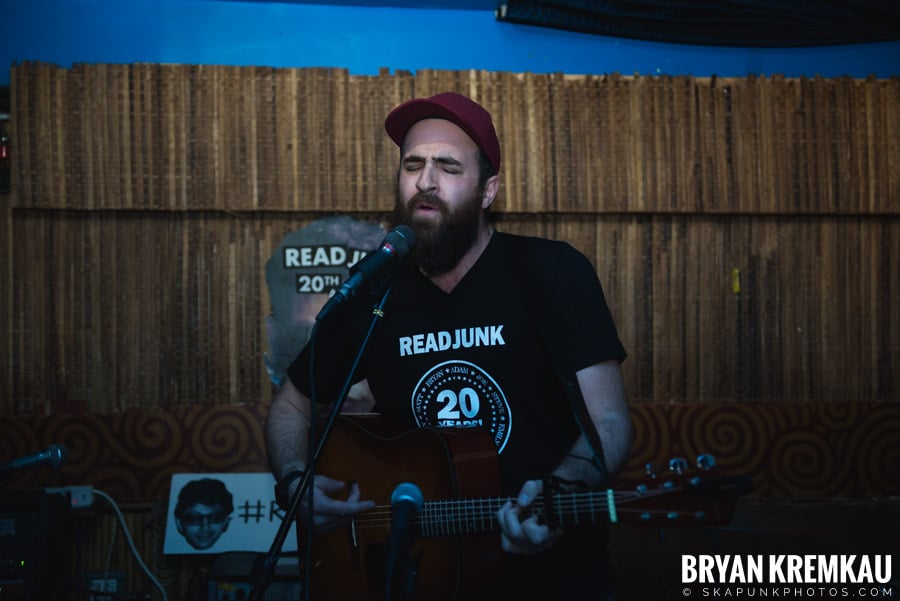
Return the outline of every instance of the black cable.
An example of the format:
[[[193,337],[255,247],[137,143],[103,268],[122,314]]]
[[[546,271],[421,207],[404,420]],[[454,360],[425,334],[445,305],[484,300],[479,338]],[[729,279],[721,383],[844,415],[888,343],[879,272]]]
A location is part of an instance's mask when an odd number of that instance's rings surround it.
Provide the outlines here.
[[[312,329],[309,342],[310,354],[310,418],[308,434],[307,464],[306,470],[312,482],[308,488],[314,488],[314,465],[312,461],[314,457],[317,416],[317,397],[315,379],[315,352],[318,327],[320,323],[317,319]],[[304,567],[303,586],[304,600],[310,601],[311,557],[313,542],[313,528],[312,519],[314,507],[314,493],[311,489],[307,498],[307,513],[309,520],[306,529],[306,537],[303,563]]]

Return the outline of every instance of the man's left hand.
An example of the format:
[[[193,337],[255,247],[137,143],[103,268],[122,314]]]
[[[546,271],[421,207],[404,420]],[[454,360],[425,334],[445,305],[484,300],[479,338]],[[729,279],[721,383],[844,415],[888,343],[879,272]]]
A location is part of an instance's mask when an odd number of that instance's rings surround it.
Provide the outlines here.
[[[498,510],[497,517],[502,532],[501,536],[502,548],[509,553],[533,555],[550,548],[556,543],[562,534],[562,528],[551,529],[545,524],[540,523],[538,517],[532,514],[528,509],[536,498],[541,495],[543,486],[541,480],[530,480],[524,484],[515,502],[509,501]]]

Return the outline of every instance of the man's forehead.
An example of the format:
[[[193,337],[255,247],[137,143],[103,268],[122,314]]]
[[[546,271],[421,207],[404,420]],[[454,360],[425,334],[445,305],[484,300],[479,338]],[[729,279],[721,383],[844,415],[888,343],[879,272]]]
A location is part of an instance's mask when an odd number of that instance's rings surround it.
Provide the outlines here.
[[[478,150],[477,145],[461,128],[449,121],[442,119],[424,119],[413,125],[409,130],[404,140],[403,151],[404,155],[417,154],[417,150],[428,149],[431,153],[439,149],[447,152],[456,149],[457,153],[462,152],[469,154]]]

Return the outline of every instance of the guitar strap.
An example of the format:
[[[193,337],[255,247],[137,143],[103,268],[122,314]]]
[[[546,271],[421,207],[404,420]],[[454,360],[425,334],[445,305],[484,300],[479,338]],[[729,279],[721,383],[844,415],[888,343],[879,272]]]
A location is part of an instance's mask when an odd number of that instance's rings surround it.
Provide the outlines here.
[[[538,330],[542,343],[553,364],[557,376],[564,390],[576,423],[590,446],[592,454],[591,462],[606,483],[610,481],[610,475],[605,459],[601,440],[587,409],[584,398],[571,365],[569,347],[559,335],[564,331],[557,322],[558,311],[551,305],[549,293],[555,285],[553,267],[536,252],[531,237],[507,235],[510,270],[518,286],[532,320]]]

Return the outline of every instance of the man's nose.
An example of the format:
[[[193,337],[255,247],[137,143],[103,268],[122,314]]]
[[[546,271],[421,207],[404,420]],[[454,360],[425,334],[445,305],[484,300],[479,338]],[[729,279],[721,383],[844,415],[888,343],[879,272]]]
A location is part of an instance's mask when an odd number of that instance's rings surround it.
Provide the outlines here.
[[[416,184],[417,189],[421,192],[432,192],[436,190],[437,182],[435,175],[434,167],[426,164],[420,171]]]

